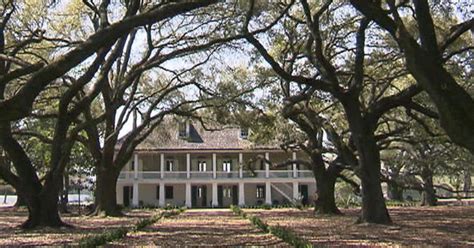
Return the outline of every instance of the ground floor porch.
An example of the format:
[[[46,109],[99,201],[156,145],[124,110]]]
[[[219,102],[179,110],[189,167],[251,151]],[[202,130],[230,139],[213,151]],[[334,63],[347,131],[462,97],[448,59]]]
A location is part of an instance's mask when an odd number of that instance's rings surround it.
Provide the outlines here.
[[[182,183],[170,182],[146,183],[137,182],[131,183],[119,183],[116,188],[118,204],[128,207],[141,207],[145,206],[156,207],[163,207],[168,205],[177,206],[185,206],[189,208],[224,207],[229,207],[230,205],[249,206],[266,204],[271,205],[280,205],[298,202],[304,204],[310,204],[314,201],[316,186],[314,182],[275,182],[268,181],[264,182],[226,182],[222,183],[214,182],[186,182]]]

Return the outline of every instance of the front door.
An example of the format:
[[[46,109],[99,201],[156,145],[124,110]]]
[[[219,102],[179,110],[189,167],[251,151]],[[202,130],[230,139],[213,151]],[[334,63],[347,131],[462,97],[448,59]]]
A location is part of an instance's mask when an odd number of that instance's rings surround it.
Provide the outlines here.
[[[192,186],[192,193],[191,191],[192,197],[192,207],[197,207],[197,197],[198,197],[197,193],[198,189],[197,188],[199,187],[195,186]]]
[[[309,201],[308,192],[308,185],[300,185],[300,193],[302,197],[302,204],[304,205],[308,205]]]
[[[202,186],[202,207],[207,207],[207,186],[203,185],[205,186]]]
[[[124,207],[129,207],[130,205],[130,195],[131,191],[130,186],[124,186],[123,189],[123,203]]]
[[[233,185],[232,188],[232,204],[236,206],[238,205],[238,187],[237,185]]]
[[[223,207],[223,186],[219,185],[218,188],[218,205],[219,207]]]

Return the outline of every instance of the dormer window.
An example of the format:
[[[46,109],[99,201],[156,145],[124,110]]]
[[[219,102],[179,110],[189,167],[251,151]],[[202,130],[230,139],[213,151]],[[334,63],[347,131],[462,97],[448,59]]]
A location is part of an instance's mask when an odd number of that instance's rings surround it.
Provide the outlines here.
[[[182,121],[184,122],[180,122],[178,128],[178,136],[181,138],[186,138],[188,135],[188,126],[186,121]]]
[[[241,127],[240,132],[240,138],[243,139],[248,139],[249,131],[249,129],[247,128]]]

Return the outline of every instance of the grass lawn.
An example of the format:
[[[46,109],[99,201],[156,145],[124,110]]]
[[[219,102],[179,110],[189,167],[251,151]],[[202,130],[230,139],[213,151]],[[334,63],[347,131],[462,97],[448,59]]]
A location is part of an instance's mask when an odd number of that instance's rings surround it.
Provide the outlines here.
[[[342,210],[346,215],[337,217],[319,216],[313,216],[312,210],[282,209],[265,210],[243,209],[246,213],[258,216],[271,225],[280,225],[289,228],[299,234],[305,239],[316,245],[341,246],[409,246],[428,246],[463,247],[474,246],[474,206],[443,206],[439,207],[419,207],[389,208],[394,224],[389,226],[380,225],[354,224],[357,217],[358,209]],[[261,245],[286,246],[288,245],[272,235],[263,233],[251,225],[249,221],[240,218],[227,209],[207,210],[189,210],[179,215],[161,220],[140,232],[130,233],[126,237],[111,244],[127,246],[136,245],[156,245],[169,247],[190,245],[240,246]],[[81,217],[68,215],[62,216],[66,222],[75,225],[74,229],[45,229],[24,231],[16,227],[25,220],[27,213],[23,211],[14,211],[10,208],[0,208],[0,246],[39,245],[73,245],[86,235],[97,234],[107,229],[133,225],[141,218],[148,217],[158,212],[150,210],[135,210],[128,212],[126,217],[116,218]]]

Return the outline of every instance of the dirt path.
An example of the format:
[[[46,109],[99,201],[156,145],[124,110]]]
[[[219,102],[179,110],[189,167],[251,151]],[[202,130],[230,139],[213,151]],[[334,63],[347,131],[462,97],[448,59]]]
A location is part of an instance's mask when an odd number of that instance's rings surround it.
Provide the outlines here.
[[[283,241],[271,235],[262,233],[247,221],[233,214],[230,210],[189,210],[177,216],[162,220],[152,226],[148,227],[142,232],[129,234],[126,239],[110,244],[113,245],[123,245],[128,246],[132,245],[147,246],[164,246],[168,247],[185,246],[249,246],[253,245],[258,246],[288,246]]]

